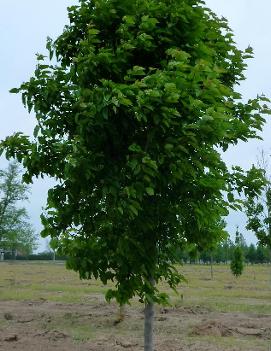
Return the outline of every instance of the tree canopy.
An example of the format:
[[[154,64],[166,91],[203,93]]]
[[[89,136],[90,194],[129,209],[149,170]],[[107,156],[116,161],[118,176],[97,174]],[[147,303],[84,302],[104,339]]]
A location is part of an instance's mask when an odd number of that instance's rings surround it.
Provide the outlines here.
[[[220,154],[230,146],[257,136],[265,121],[262,114],[269,111],[261,96],[244,103],[236,87],[244,78],[245,60],[252,57],[252,49],[238,50],[234,42],[233,34],[224,18],[219,18],[199,0],[81,0],[79,5],[68,8],[70,23],[56,40],[47,39],[48,58],[56,61],[49,62],[46,56],[39,54],[37,66],[33,77],[11,92],[21,93],[25,106],[36,115],[37,122],[32,139],[19,133],[9,137],[1,144],[8,158],[15,157],[27,168],[23,179],[30,183],[33,177],[47,175],[57,179],[59,183],[48,192],[47,210],[42,217],[44,228],[42,236],[52,236],[54,247],[69,257],[67,266],[79,272],[82,278],[99,278],[105,283],[112,279],[117,287],[106,294],[108,299],[115,297],[119,303],[124,303],[137,294],[142,301],[164,301],[165,297],[150,280],[157,282],[163,278],[174,289],[182,278],[172,264],[173,248],[184,242],[204,247],[226,235],[221,218],[227,215],[229,208],[240,208],[240,202],[235,195],[243,191],[251,196],[257,196],[263,183],[262,173],[255,167],[245,173],[239,166],[229,171]]]

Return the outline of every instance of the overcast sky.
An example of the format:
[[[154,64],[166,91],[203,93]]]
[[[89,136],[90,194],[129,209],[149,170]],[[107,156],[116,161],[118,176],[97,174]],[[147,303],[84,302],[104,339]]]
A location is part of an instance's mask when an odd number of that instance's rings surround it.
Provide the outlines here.
[[[0,23],[0,39],[2,51],[0,57],[0,119],[1,123],[0,134],[0,140],[16,131],[21,131],[29,135],[31,134],[35,121],[33,116],[29,116],[22,106],[20,96],[9,94],[9,89],[18,86],[33,74],[36,62],[35,53],[45,53],[46,36],[56,38],[61,32],[67,21],[66,7],[75,4],[77,0],[23,0],[9,0],[1,2]],[[270,0],[224,0],[207,0],[206,4],[218,14],[227,18],[235,34],[235,38],[239,48],[244,49],[249,45],[254,48],[255,58],[250,60],[246,75],[248,79],[239,87],[245,99],[263,93],[271,97],[271,71],[270,67],[271,47],[271,23],[270,19],[271,7]],[[270,153],[270,139],[271,123],[267,123],[263,133],[263,142],[254,141],[247,143],[240,143],[234,150],[230,150],[224,157],[228,164],[237,164],[245,168],[249,168],[255,162],[260,149],[264,149]],[[41,207],[45,205],[47,189],[53,183],[49,181],[36,181],[32,187],[32,195],[27,206],[33,224],[38,232],[41,228],[39,218]],[[239,214],[233,214],[229,217],[228,224],[229,231],[233,233],[237,224],[244,231],[244,217]],[[255,242],[255,238],[248,232],[245,238],[250,242]],[[5,160],[0,158],[0,169],[6,165]],[[44,241],[40,248],[45,249]]]

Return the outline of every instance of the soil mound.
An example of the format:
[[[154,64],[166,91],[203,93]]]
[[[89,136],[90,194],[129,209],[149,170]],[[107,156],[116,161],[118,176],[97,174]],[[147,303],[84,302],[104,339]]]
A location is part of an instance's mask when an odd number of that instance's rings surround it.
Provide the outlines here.
[[[242,326],[230,327],[218,321],[209,321],[211,322],[206,322],[195,327],[194,328],[191,334],[200,336],[220,336],[224,337],[231,336],[235,336],[239,335],[255,337],[270,340],[271,338],[271,328],[260,328],[249,326]]]
[[[234,329],[228,327],[219,322],[215,321],[212,321],[199,325],[195,327],[194,328],[191,334],[193,335],[210,336],[231,336],[235,334],[235,333]]]

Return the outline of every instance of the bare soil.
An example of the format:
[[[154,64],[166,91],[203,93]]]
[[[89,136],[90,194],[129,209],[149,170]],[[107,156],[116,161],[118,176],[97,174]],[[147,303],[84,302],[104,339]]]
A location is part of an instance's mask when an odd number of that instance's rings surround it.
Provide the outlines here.
[[[142,328],[143,324],[143,311],[141,306],[127,306],[124,319],[121,323],[116,323],[116,319],[118,308],[115,304],[108,304],[104,302],[100,295],[96,295],[91,303],[71,303],[53,302],[42,299],[35,301],[0,301],[0,351],[18,350],[23,351],[114,351],[121,350],[136,351],[143,350]],[[214,312],[200,306],[190,307],[181,306],[174,308],[157,308],[155,320],[155,331],[156,335],[155,346],[155,351],[236,351],[240,350],[255,351],[271,351],[271,316],[263,314],[233,313]],[[77,335],[73,332],[79,328],[80,332]],[[258,339],[266,342],[257,344]]]

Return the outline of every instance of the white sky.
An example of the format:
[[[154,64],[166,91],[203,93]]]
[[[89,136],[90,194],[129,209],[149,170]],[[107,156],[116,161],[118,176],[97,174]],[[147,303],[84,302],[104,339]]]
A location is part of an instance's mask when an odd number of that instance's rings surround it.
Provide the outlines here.
[[[9,89],[18,86],[32,75],[35,68],[36,60],[35,53],[45,53],[46,37],[56,38],[61,32],[67,21],[66,7],[75,4],[77,0],[63,0],[59,1],[51,0],[10,0],[1,2],[0,23],[0,39],[2,51],[0,57],[0,140],[17,131],[21,131],[28,135],[32,134],[33,127],[35,123],[33,116],[29,116],[22,105],[20,96],[8,93]],[[270,59],[271,55],[271,23],[270,19],[271,7],[271,0],[206,0],[206,4],[218,14],[227,18],[235,34],[235,38],[239,48],[244,49],[250,44],[254,49],[255,58],[249,62],[246,81],[242,83],[240,90],[245,98],[254,97],[258,94],[263,93],[270,97],[271,89],[270,85],[271,79]],[[270,153],[270,139],[271,123],[268,122],[263,133],[264,142],[255,141],[247,143],[241,143],[224,156],[228,164],[237,164],[247,169],[251,164],[255,163],[258,152],[262,148]],[[32,221],[37,231],[41,228],[39,218],[42,206],[45,206],[47,190],[52,182],[36,181],[32,187],[30,202],[26,204]],[[234,233],[237,224],[245,234],[244,228],[245,218],[240,214],[231,214],[228,220],[229,232]],[[253,234],[247,233],[246,238],[248,242],[256,242]],[[6,167],[6,161],[1,157],[0,162],[0,168]],[[40,251],[45,248],[45,243],[41,241]]]

